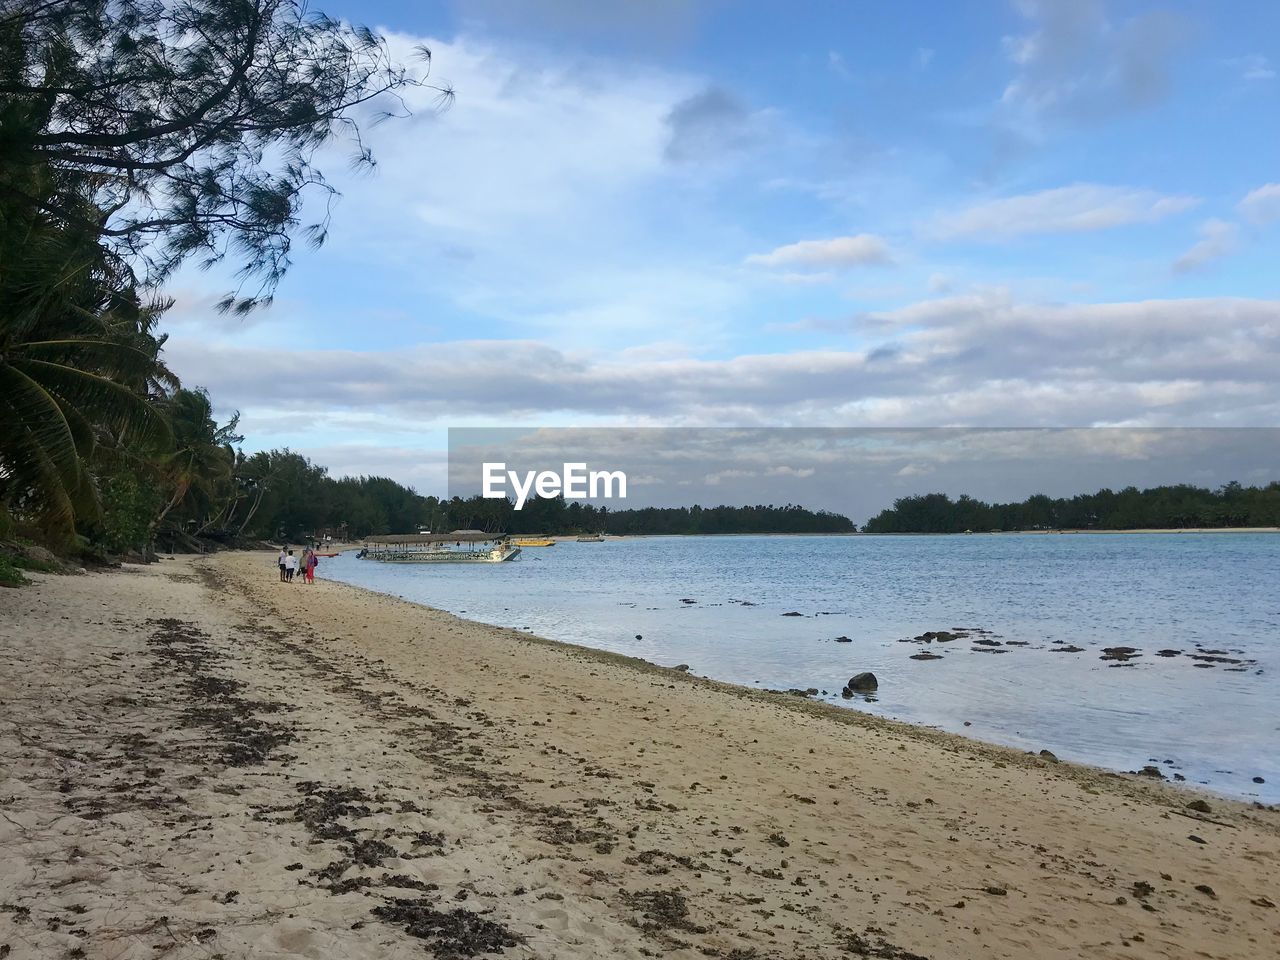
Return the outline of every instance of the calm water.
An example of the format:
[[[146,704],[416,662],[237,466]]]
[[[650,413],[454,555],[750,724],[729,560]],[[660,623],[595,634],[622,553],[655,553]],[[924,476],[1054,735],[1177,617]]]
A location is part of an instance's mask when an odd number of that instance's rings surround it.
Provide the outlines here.
[[[1280,534],[1191,534],[1187,535],[1020,535],[945,537],[814,537],[650,538],[527,549],[516,562],[484,565],[398,565],[356,560],[353,553],[325,561],[320,574],[491,623],[528,629],[538,635],[638,656],[664,665],[689,664],[693,673],[753,686],[820,689],[830,702],[1123,771],[1155,761],[1167,772],[1227,794],[1276,802],[1280,793]],[[967,640],[928,646],[899,640],[952,626],[990,629],[1004,646],[984,649]],[[843,701],[838,692],[852,673],[873,670],[881,682],[876,700]],[[1102,647],[1137,647],[1143,655],[1122,667],[1100,659]],[[1242,662],[1196,667],[1197,646]],[[918,662],[909,657],[926,650],[944,657]],[[1080,653],[1051,653],[1065,643],[1084,648]],[[1183,650],[1181,657],[1156,657],[1160,649]]]

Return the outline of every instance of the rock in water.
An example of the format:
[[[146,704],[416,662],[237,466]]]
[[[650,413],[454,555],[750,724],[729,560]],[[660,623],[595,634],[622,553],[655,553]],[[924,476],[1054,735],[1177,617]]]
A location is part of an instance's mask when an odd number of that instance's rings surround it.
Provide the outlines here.
[[[1124,646],[1103,648],[1103,655],[1098,659],[1105,660],[1111,660],[1124,662],[1140,656],[1142,654],[1135,648]]]
[[[859,692],[873,691],[878,689],[878,681],[874,674],[870,672],[864,672],[853,676],[847,683],[847,688],[852,691]]]

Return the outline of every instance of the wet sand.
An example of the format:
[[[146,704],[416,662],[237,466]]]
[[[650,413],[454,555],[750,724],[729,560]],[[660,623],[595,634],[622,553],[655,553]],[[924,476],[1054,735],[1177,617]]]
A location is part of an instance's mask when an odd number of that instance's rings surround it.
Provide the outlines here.
[[[78,577],[34,576],[35,586],[0,594],[0,956],[23,957],[602,957],[844,958],[1275,957],[1280,951],[1280,812],[1037,757],[785,696],[735,688],[611,655],[551,643],[336,583],[280,585],[271,554],[246,552]]]

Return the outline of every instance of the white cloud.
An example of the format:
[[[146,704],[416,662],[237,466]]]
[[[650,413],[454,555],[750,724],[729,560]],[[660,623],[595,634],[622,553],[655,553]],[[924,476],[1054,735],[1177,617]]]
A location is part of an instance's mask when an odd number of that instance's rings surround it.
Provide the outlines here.
[[[458,96],[449,112],[432,114],[424,92],[411,120],[382,126],[375,132],[379,171],[373,181],[357,181],[350,189],[369,186],[361,198],[377,202],[384,212],[414,212],[428,225],[444,224],[480,238],[504,235],[553,215],[575,218],[612,197],[623,196],[661,174],[668,134],[667,119],[673,107],[697,92],[697,79],[653,70],[624,71],[607,63],[560,62],[538,55],[515,56],[501,47],[466,37],[449,42],[395,34],[390,37],[393,53],[407,57],[415,45],[426,42],[432,49],[434,75],[456,87]]]
[[[1239,203],[1237,208],[1243,217],[1256,224],[1266,225],[1280,220],[1280,183],[1268,183],[1249,192]]]
[[[1174,261],[1172,268],[1175,273],[1184,273],[1196,270],[1211,262],[1233,253],[1237,245],[1239,230],[1235,224],[1216,219],[1211,219],[1204,222],[1198,230],[1202,239]]]
[[[1162,195],[1149,190],[1084,183],[979,203],[962,210],[938,215],[928,228],[930,233],[943,239],[966,237],[989,240],[1003,240],[1031,234],[1086,232],[1142,223],[1153,223],[1185,211],[1200,203],[1196,197]]]
[[[1251,82],[1263,82],[1275,79],[1277,75],[1276,71],[1265,55],[1254,53],[1227,61],[1227,65],[1239,71],[1240,79]]]
[[[705,475],[703,478],[704,483],[711,486],[717,486],[723,481],[729,479],[734,479],[751,478],[758,475],[755,471],[746,470],[735,468],[729,468]]]
[[[896,472],[896,476],[907,478],[912,477],[925,476],[933,474],[936,468],[931,464],[926,464],[908,463],[902,467]]]
[[[806,273],[802,272],[771,273],[770,279],[783,284],[798,286],[809,286],[830,283],[836,279],[836,274],[829,272]]]
[[[745,261],[748,265],[770,267],[847,267],[890,263],[891,259],[887,245],[883,239],[869,233],[820,240],[802,241],[778,247],[767,253],[749,255]]]
[[[739,142],[735,117],[751,127],[758,115],[740,116],[732,99],[707,98],[707,79],[684,72],[563,54],[535,47],[517,49],[467,35],[448,41],[396,34],[390,38],[394,54],[404,56],[419,42],[433,50],[433,76],[456,87],[458,97],[450,110],[439,114],[425,95],[411,104],[414,116],[367,129],[378,164],[372,176],[343,174],[344,155],[336,151],[323,165],[343,195],[327,247],[296,272],[325,260],[345,272],[379,277],[379,302],[400,304],[408,315],[401,325],[421,336],[411,317],[429,315],[449,325],[457,317],[565,343],[607,345],[635,343],[659,322],[677,325],[693,341],[713,340],[745,293],[717,253],[726,239],[711,197],[684,184],[687,175],[671,154],[684,158]],[[348,321],[315,304],[312,324],[333,329]],[[679,210],[656,225],[654,211],[665,206]]]
[[[257,418],[281,417],[297,432],[310,426],[317,396],[312,390],[281,396],[279,383],[321,383],[330,421],[315,443],[370,442],[369,415],[419,433],[443,422],[601,422],[710,424],[1015,425],[1118,423],[1255,425],[1280,420],[1280,385],[1273,373],[1280,361],[1280,301],[1219,298],[1084,304],[1043,304],[1017,301],[1007,293],[988,291],[962,297],[948,297],[862,318],[860,349],[741,355],[720,359],[573,354],[533,341],[450,342],[386,351],[259,348],[182,339],[167,346],[171,362],[187,383],[206,386],[225,404],[243,409],[251,437]],[[340,437],[332,419],[345,411],[351,424]]]

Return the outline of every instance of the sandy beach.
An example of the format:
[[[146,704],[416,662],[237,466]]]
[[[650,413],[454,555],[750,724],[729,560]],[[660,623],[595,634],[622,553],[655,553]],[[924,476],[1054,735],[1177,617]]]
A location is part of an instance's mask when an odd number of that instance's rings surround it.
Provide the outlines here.
[[[624,658],[558,644],[324,580],[311,587],[278,583],[272,553],[233,553],[80,576],[33,575],[34,586],[0,592],[0,957],[511,957],[932,958],[1272,958],[1280,953],[1280,812],[1130,776],[1067,764],[787,696],[732,687]]]

